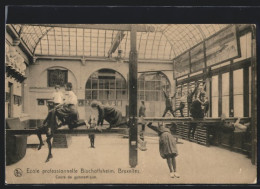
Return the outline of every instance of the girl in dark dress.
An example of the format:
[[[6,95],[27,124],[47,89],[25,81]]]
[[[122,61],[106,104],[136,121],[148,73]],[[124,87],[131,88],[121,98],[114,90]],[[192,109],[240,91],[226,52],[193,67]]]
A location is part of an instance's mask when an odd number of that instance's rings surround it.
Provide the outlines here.
[[[106,120],[109,124],[110,125],[108,129],[110,129],[110,128],[125,124],[127,124],[127,122],[123,121],[122,115],[121,111],[120,111],[113,107],[109,106],[105,106],[101,104],[101,103],[97,101],[93,101],[91,104],[91,107],[98,110],[98,118],[97,125],[103,125],[104,120]]]
[[[153,126],[152,127],[152,123],[149,123],[147,126],[158,133],[159,137],[159,151],[162,158],[167,160],[167,163],[170,171],[170,175],[173,179],[174,177],[178,178],[180,177],[178,173],[176,171],[176,162],[175,158],[178,154],[178,152],[176,144],[176,140],[172,135],[170,129],[165,127],[165,126],[163,123],[158,126],[159,127]]]

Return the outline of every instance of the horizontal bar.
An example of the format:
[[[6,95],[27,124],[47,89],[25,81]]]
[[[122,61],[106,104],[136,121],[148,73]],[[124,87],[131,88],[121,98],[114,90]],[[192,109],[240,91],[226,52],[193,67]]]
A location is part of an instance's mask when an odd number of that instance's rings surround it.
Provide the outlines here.
[[[174,118],[170,117],[144,117],[145,122],[146,121],[149,121],[154,122],[152,121],[163,122],[171,122],[178,121],[176,122],[183,121],[191,121],[191,118],[189,117],[183,117],[179,118],[173,117]]]
[[[27,25],[36,26],[54,27],[72,28],[93,29],[102,30],[110,30],[127,31],[131,31],[131,24],[29,24]],[[151,26],[146,26],[142,24],[136,24],[137,32],[155,32],[155,27]]]
[[[144,117],[145,122],[146,121],[155,122],[196,122],[207,123],[211,123],[220,122],[221,120],[221,118],[209,118],[209,117],[201,119],[194,119],[190,117]],[[235,121],[239,118],[235,117],[228,117],[230,118],[225,118],[225,121]],[[239,120],[244,121],[245,121],[249,120],[249,122],[251,118],[248,117],[244,117]]]
[[[125,132],[126,128],[113,128],[111,129],[101,129],[103,130],[95,129],[75,129],[71,130],[67,129],[58,129],[53,133],[56,134],[113,134],[118,133],[123,134]],[[21,135],[27,135],[36,134],[36,129],[25,129],[21,130],[13,129],[6,129],[6,134]]]
[[[138,73],[145,73],[152,72],[156,72],[169,71],[175,71],[173,70],[148,70],[146,71],[138,71]]]
[[[83,61],[81,60],[90,61],[99,61],[112,62],[116,62],[116,60],[102,56],[74,56],[56,55],[42,55],[36,54],[34,57],[37,59],[42,59],[53,60],[57,59],[58,60],[62,59],[67,60],[76,60]],[[167,64],[172,64],[172,61],[165,59],[138,59],[138,63],[150,63]],[[126,56],[124,59],[125,64],[129,62],[129,60]],[[172,71],[170,70],[162,70],[165,71]]]

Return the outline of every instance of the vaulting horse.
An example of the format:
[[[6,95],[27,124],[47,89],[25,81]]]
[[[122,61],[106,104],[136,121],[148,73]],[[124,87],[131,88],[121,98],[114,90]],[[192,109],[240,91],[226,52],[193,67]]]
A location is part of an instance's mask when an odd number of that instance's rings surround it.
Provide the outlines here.
[[[36,129],[36,132],[40,142],[38,149],[39,151],[44,144],[42,139],[41,134],[46,134],[47,139],[46,141],[48,145],[49,152],[47,157],[46,162],[48,162],[53,156],[51,152],[52,146],[51,140],[56,130],[63,126],[67,125],[70,130],[72,130],[80,126],[86,125],[87,129],[91,128],[90,127],[87,121],[79,121],[78,118],[78,112],[69,116],[61,116],[58,112],[59,107],[55,107],[49,111],[47,116],[43,123],[43,125]]]

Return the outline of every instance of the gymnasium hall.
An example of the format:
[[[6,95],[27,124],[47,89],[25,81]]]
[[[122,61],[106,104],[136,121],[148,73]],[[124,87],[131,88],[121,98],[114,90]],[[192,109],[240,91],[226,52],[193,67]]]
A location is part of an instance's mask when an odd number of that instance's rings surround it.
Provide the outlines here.
[[[5,41],[5,96],[6,184],[164,184],[256,184],[257,174],[257,94],[256,26],[249,24],[47,24],[6,24]]]

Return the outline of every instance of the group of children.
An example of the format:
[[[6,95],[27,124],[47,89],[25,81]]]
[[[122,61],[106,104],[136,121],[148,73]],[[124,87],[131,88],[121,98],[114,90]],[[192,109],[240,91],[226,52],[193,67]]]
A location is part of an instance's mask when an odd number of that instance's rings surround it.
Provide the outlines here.
[[[168,111],[175,117],[175,113],[176,111],[180,111],[181,117],[184,117],[183,110],[185,107],[186,102],[187,102],[188,110],[188,115],[192,117],[194,119],[201,119],[208,115],[209,105],[208,97],[206,97],[206,89],[205,91],[206,85],[204,81],[203,87],[199,89],[199,82],[195,82],[195,87],[193,90],[189,90],[187,95],[183,94],[181,98],[180,97],[180,102],[179,107],[177,107],[174,111],[173,108],[173,99],[175,98],[176,94],[176,92],[171,98],[163,89],[163,91],[165,98],[166,105],[165,110],[162,117],[164,117]],[[194,140],[194,135],[197,125],[196,121],[189,124],[188,139],[191,140],[190,135],[191,133]]]
[[[169,110],[174,117],[176,111],[180,111],[182,117],[184,117],[183,110],[185,106],[185,102],[187,102],[188,108],[188,113],[189,111],[191,116],[195,119],[202,118],[207,114],[209,108],[209,104],[208,99],[204,96],[206,96],[205,90],[198,90],[199,86],[199,82],[196,82],[195,87],[193,91],[190,90],[187,96],[183,95],[180,100],[180,106],[173,111],[173,100],[176,96],[176,92],[171,98],[164,89],[163,91],[165,98],[165,103],[166,107],[162,117],[164,117]],[[178,152],[176,144],[176,139],[171,133],[170,129],[166,127],[164,123],[158,123],[158,128],[157,126],[153,126],[151,122],[147,124],[147,126],[158,133],[159,137],[159,146],[160,156],[164,159],[166,159],[170,172],[170,177],[174,178],[174,177],[178,178],[181,176],[177,173],[176,164],[176,157],[178,156]],[[143,133],[145,130],[145,123],[143,117],[145,117],[145,102],[141,100],[141,105],[139,111],[140,122],[142,126],[141,136],[143,137]],[[197,123],[195,122],[190,124],[188,135],[189,140],[190,138],[190,134],[191,132],[194,139],[194,134],[196,129]],[[204,85],[202,89],[205,89],[205,83]]]
[[[162,116],[162,117],[166,117],[165,116],[168,111],[175,117],[175,112],[180,111],[181,117],[184,117],[183,111],[185,107],[186,102],[187,102],[188,110],[188,116],[190,112],[192,114],[190,111],[192,106],[193,101],[197,99],[200,100],[201,104],[203,110],[204,116],[207,116],[207,113],[209,109],[209,105],[208,96],[207,98],[205,94],[206,94],[205,89],[206,85],[205,82],[203,86],[199,91],[199,82],[196,82],[193,91],[191,89],[189,90],[187,95],[186,96],[184,92],[180,98],[180,102],[179,107],[178,107],[173,110],[173,103],[174,99],[176,96],[177,92],[175,92],[173,96],[169,97],[171,96],[163,89],[163,91],[165,98],[165,110]],[[202,100],[199,99],[202,94],[205,97],[202,102]]]
[[[80,121],[78,112],[77,107],[78,100],[76,95],[72,90],[72,83],[65,83],[65,95],[63,95],[61,91],[59,86],[55,86],[55,90],[56,90],[53,94],[53,98],[54,108],[49,111],[42,125],[36,129],[40,144],[38,148],[39,151],[44,144],[42,138],[41,134],[46,134],[47,138],[47,142],[49,151],[46,161],[47,163],[53,156],[51,152],[52,147],[51,140],[53,137],[54,131],[63,126],[68,124],[69,129],[73,129],[85,125],[87,129],[92,128],[97,128],[97,126],[102,126],[105,119],[109,124],[109,128],[125,124],[128,124],[123,120],[121,112],[113,107],[107,106],[102,105],[99,101],[93,101],[91,104],[91,108],[98,111],[98,120],[96,120],[95,116],[91,115],[89,119],[84,121]],[[89,134],[91,148],[94,148],[95,134]]]
[[[72,90],[72,84],[68,82],[65,86],[65,90],[66,92],[64,100],[61,92],[59,92],[59,88],[60,87],[56,86],[56,91],[53,96],[55,107],[47,113],[48,114],[41,127],[37,129],[38,136],[40,141],[39,150],[43,144],[41,136],[42,133],[45,133],[47,137],[47,141],[49,149],[49,153],[46,162],[52,157],[51,150],[51,139],[55,130],[64,125],[68,125],[69,129],[73,129],[79,126],[86,125],[87,129],[88,128],[99,126],[103,126],[104,120],[106,120],[109,124],[109,128],[119,126],[127,123],[123,118],[121,112],[115,108],[110,106],[106,106],[97,101],[93,101],[91,104],[91,108],[98,111],[98,120],[96,120],[94,116],[91,116],[89,120],[83,121],[79,121],[78,117],[77,104],[77,97]],[[176,140],[171,133],[170,129],[165,127],[164,123],[159,123],[158,126],[153,126],[150,122],[147,126],[157,132],[160,138],[159,141],[159,149],[161,157],[166,160],[170,171],[170,176],[178,178],[180,177],[176,170],[176,162],[175,157],[179,154],[176,145]],[[202,110],[202,106],[205,106],[205,93],[202,92],[190,101],[191,96],[197,93],[198,83],[194,90],[187,96],[188,108],[189,106],[192,117],[197,118],[204,118],[204,113]],[[176,93],[173,97],[169,98],[165,91],[163,91],[166,98],[166,108],[164,112],[163,117],[169,110],[173,115],[178,109],[183,117],[183,113],[182,111],[185,106],[184,99],[180,102],[180,107],[173,111],[172,106],[172,99],[175,97]],[[145,117],[145,110],[146,110],[144,101],[142,101],[139,110],[139,116],[141,120],[142,130],[141,134],[143,134],[145,130],[145,122],[143,118]],[[95,135],[91,133],[89,136],[91,144],[91,147],[94,147],[94,143]],[[193,137],[195,130],[193,125],[193,127]]]

